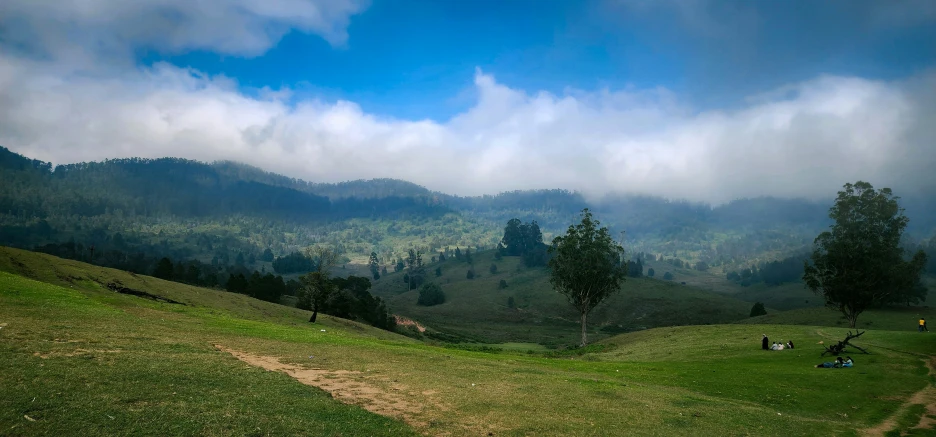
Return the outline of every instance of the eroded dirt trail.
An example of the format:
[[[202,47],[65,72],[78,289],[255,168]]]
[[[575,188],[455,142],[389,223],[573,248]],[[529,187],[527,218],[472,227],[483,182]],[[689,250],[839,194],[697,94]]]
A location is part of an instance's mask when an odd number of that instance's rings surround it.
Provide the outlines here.
[[[929,383],[926,387],[915,393],[890,416],[885,421],[878,425],[861,431],[861,435],[867,437],[881,437],[898,426],[897,421],[907,410],[911,405],[923,405],[927,409],[913,429],[932,429],[936,421],[927,416],[933,415],[936,416],[936,387]],[[924,361],[929,370],[929,376],[936,374],[936,357],[931,357]]]
[[[409,391],[404,385],[383,381],[381,385],[389,387],[389,391],[369,382],[372,377],[356,371],[319,369],[307,368],[297,365],[282,363],[278,358],[251,354],[230,349],[220,345],[214,345],[217,349],[230,354],[245,363],[272,371],[283,372],[304,384],[317,387],[329,393],[336,399],[344,403],[356,405],[377,414],[401,420],[415,427],[424,427],[428,424],[419,419],[425,403],[406,398],[403,394]],[[425,399],[429,404],[441,407],[435,400]],[[423,395],[430,396],[434,393],[424,392]]]

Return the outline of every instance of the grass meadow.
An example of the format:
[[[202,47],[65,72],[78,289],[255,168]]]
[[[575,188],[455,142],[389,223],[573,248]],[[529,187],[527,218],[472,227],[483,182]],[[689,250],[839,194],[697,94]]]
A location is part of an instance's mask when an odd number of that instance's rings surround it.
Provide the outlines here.
[[[561,351],[536,349],[528,343],[472,350],[431,345],[344,320],[321,316],[320,323],[308,324],[305,312],[219,291],[202,289],[10,249],[1,249],[0,260],[0,435],[258,435],[366,436],[447,435],[543,436],[690,435],[697,436],[932,435],[932,430],[913,428],[930,420],[934,380],[927,365],[936,350],[936,335],[887,328],[902,317],[868,315],[875,323],[857,343],[871,350],[871,355],[853,354],[857,366],[849,369],[816,369],[822,345],[845,336],[845,327],[793,324],[769,315],[753,324],[692,325],[656,328],[607,337],[587,348]],[[182,303],[174,304],[116,293],[105,287],[113,282]],[[759,349],[762,333],[798,344],[796,349],[769,353]]]

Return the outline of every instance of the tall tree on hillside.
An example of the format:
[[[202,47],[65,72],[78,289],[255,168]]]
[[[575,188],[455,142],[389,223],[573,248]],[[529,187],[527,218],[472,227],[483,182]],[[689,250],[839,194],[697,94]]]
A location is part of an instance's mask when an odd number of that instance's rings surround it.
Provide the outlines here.
[[[510,220],[509,220],[505,228],[503,237],[501,242],[506,249],[506,255],[513,256],[517,256],[521,255],[523,246],[523,235],[521,229],[521,221],[515,218]]]
[[[369,260],[369,268],[371,273],[374,280],[380,279],[379,263],[376,252],[371,252]]]
[[[170,259],[165,257],[160,259],[153,273],[154,277],[167,280],[172,280],[173,274],[173,265]]]
[[[582,212],[582,219],[580,223],[569,227],[565,235],[555,237],[549,250],[553,256],[548,263],[550,270],[550,282],[556,290],[564,295],[572,306],[579,311],[581,322],[581,346],[585,346],[587,342],[586,322],[588,313],[606,298],[619,289],[627,274],[626,265],[622,260],[624,248],[612,238],[608,228],[604,227],[599,228],[600,222],[593,219],[590,211],[586,208]]]
[[[409,290],[417,289],[425,281],[425,267],[422,260],[422,252],[419,250],[409,249],[406,263],[408,271],[404,278]]]
[[[298,279],[301,285],[296,306],[301,309],[314,311],[308,322],[315,323],[319,312],[324,310],[324,305],[332,294],[337,291],[335,286],[323,272],[315,271],[302,276]]]
[[[841,311],[848,321],[850,327],[854,328],[859,315],[868,308],[889,302],[920,284],[920,276],[926,263],[926,254],[919,250],[909,261],[905,260],[905,251],[900,245],[901,236],[909,221],[898,203],[898,199],[888,187],[876,191],[870,183],[859,181],[854,184],[849,183],[840,191],[834,204],[830,209],[829,216],[834,222],[829,231],[823,232],[815,239],[811,262],[805,262],[803,279],[811,290],[824,297],[827,306]]]
[[[533,250],[543,243],[543,236],[537,222],[534,219],[531,223],[522,225],[521,227],[522,241],[522,252],[527,253]]]
[[[323,246],[314,246],[306,250],[306,257],[312,260],[314,272],[322,273],[327,278],[329,277],[332,270],[337,264],[339,259],[339,254],[337,250]]]
[[[297,301],[297,307],[314,311],[309,321],[315,323],[319,311],[323,310],[326,301],[335,290],[335,286],[329,279],[330,272],[338,262],[338,253],[333,249],[321,246],[317,246],[307,249],[306,256],[313,260],[315,270],[300,277],[301,286]]]

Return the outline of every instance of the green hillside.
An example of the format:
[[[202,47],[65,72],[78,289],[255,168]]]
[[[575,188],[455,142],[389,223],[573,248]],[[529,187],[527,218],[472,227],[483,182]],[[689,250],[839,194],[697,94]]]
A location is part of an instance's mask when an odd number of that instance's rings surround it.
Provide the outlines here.
[[[586,351],[552,358],[529,353],[486,353],[428,346],[409,339],[325,316],[315,326],[304,322],[307,313],[223,292],[190,287],[5,248],[0,256],[0,389],[0,429],[4,435],[448,435],[452,436],[733,435],[880,435],[889,430],[906,431],[920,422],[935,395],[924,364],[936,351],[936,345],[927,334],[871,329],[862,339],[873,355],[855,355],[857,366],[851,369],[817,369],[819,343],[843,336],[845,329],[781,325],[719,325],[658,328],[612,337]],[[759,351],[760,332],[796,340],[800,346],[791,352]],[[159,300],[114,292],[105,285],[119,282],[150,294]],[[12,274],[11,270],[51,282],[42,282]]]
[[[85,250],[94,244],[101,263],[125,269],[150,273],[153,261],[127,260],[141,253],[150,258],[171,257],[174,261],[195,260],[228,266],[239,264],[255,270],[270,266],[260,259],[267,249],[277,258],[314,244],[327,244],[341,251],[351,262],[362,263],[375,251],[386,266],[411,247],[435,251],[448,247],[495,247],[505,224],[510,219],[537,220],[547,238],[565,229],[587,206],[616,234],[626,230],[628,251],[662,255],[692,263],[703,261],[723,275],[725,269],[780,259],[808,248],[816,234],[827,225],[828,202],[772,198],[739,199],[723,205],[708,205],[650,197],[615,195],[589,201],[582,194],[561,189],[506,192],[494,195],[463,197],[435,192],[405,181],[385,179],[363,180],[331,184],[302,181],[233,162],[206,163],[174,158],[152,159],[127,158],[55,166],[0,149],[0,245],[28,248],[72,243],[72,249],[48,248],[45,252],[87,261],[91,254]],[[925,203],[907,206],[915,239],[936,252],[936,242],[923,241],[933,235],[935,209]]]
[[[417,305],[418,290],[408,290],[403,280],[404,272],[392,273],[375,282],[373,293],[388,301],[394,312],[416,320],[426,326],[443,333],[442,339],[498,343],[506,342],[539,343],[554,347],[574,344],[578,339],[580,326],[577,312],[567,303],[564,297],[554,291],[548,281],[548,271],[544,268],[525,268],[518,257],[505,257],[496,261],[493,250],[473,254],[473,267],[464,261],[452,259],[427,266],[428,280],[440,285],[448,298],[444,304],[429,307]],[[672,281],[644,278],[628,278],[621,290],[596,308],[589,317],[590,336],[596,339],[624,332],[663,326],[728,323],[747,317],[753,303]],[[467,279],[467,272],[472,267],[475,273],[474,279]],[[435,267],[441,268],[441,277],[434,276]],[[497,265],[496,273],[489,272],[492,264]],[[499,286],[501,280],[506,281],[506,289]],[[508,306],[511,297],[516,307]]]

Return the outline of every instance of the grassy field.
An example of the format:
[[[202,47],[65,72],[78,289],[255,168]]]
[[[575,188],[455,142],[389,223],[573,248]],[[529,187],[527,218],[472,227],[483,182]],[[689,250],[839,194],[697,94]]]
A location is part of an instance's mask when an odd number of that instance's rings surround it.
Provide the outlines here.
[[[547,272],[544,268],[525,269],[518,257],[505,257],[499,261],[494,260],[493,250],[474,255],[475,279],[465,279],[470,265],[462,261],[450,260],[441,264],[442,276],[434,277],[435,264],[429,267],[429,279],[442,287],[447,297],[446,303],[431,307],[417,306],[418,290],[407,291],[402,272],[388,275],[375,283],[373,293],[388,300],[394,312],[411,318],[447,334],[448,338],[485,343],[519,342],[544,344],[553,347],[577,344],[579,321],[577,312],[549,285]],[[628,278],[621,290],[596,308],[589,316],[590,335],[596,340],[625,332],[662,326],[735,322],[749,315],[752,304],[733,297],[680,284],[676,282],[644,278]],[[492,263],[497,265],[497,273],[492,274],[489,269]],[[513,296],[516,308],[509,308],[508,301]],[[498,287],[501,280],[507,281],[507,288]]]
[[[608,338],[584,350],[540,353],[522,345],[478,351],[432,346],[350,322],[324,317],[315,326],[304,322],[308,313],[218,291],[199,289],[4,248],[0,253],[0,271],[26,272],[49,283],[0,272],[0,435],[304,435],[595,436],[618,435],[873,435],[933,432],[909,429],[934,412],[925,409],[935,401],[926,363],[936,352],[936,337],[911,331],[871,329],[861,338],[873,355],[852,354],[858,364],[852,369],[815,369],[821,345],[845,335],[843,328],[772,324],[687,326],[650,329]],[[117,280],[125,284],[180,303],[170,303],[113,292],[105,286]],[[795,339],[798,349],[766,353],[759,349],[762,332],[776,339]]]

